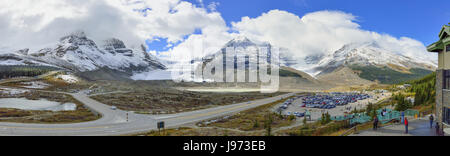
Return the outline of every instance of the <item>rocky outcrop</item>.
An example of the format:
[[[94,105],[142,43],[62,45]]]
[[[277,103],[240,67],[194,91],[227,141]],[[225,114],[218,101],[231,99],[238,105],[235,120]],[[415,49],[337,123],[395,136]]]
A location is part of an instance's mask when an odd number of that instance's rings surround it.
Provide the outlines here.
[[[22,60],[31,60],[27,62],[35,62],[54,66],[78,72],[92,71],[104,68],[109,68],[115,70],[131,73],[148,71],[160,69],[166,69],[166,67],[155,57],[146,52],[144,45],[136,49],[131,48],[127,48],[124,42],[118,39],[114,38],[105,41],[100,48],[93,40],[92,40],[87,37],[85,33],[81,32],[77,32],[61,38],[52,48],[45,48],[32,53],[27,49],[14,52],[14,57],[3,57],[3,61],[6,63],[11,64],[17,63],[21,65],[25,62]]]

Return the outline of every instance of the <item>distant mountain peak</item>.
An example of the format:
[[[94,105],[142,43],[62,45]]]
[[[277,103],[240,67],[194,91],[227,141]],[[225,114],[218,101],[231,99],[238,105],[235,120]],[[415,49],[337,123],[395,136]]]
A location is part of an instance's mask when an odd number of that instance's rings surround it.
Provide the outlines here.
[[[225,46],[226,47],[243,47],[256,46],[256,44],[246,37],[244,36],[239,36],[235,38],[228,42]]]
[[[115,38],[110,38],[112,39],[105,40],[103,44],[103,46],[104,50],[109,52],[113,54],[117,54],[118,53],[122,54],[126,56],[132,56],[133,54],[133,50],[127,48],[127,47],[124,43],[124,42],[120,40]]]
[[[51,48],[47,48],[32,52],[28,55],[28,49],[15,52],[14,57],[7,57],[4,54],[3,60],[0,59],[0,65],[2,61],[10,64],[16,63],[18,65],[23,65],[28,64],[35,65],[44,64],[77,71],[90,71],[100,69],[106,67],[108,68],[126,72],[140,72],[158,69],[167,69],[164,65],[158,61],[159,60],[145,51],[145,48],[141,47],[134,49],[127,48],[124,42],[119,39],[114,38],[106,40],[103,44],[103,46],[99,48],[95,42],[87,37],[85,33],[81,31],[60,38],[60,42]]]
[[[311,64],[316,64],[320,62],[323,58],[325,55],[323,54],[316,54],[308,56],[304,59],[306,64],[310,65]]]
[[[84,32],[80,31],[79,32],[75,32],[67,36],[60,38],[60,41],[61,45],[68,45],[77,46],[81,46],[85,45],[90,46],[97,48],[97,46],[94,41],[88,38]]]
[[[239,35],[241,36],[238,36],[231,41],[240,42],[252,42],[245,36]]]
[[[309,56],[305,60],[310,62],[311,64],[316,63],[313,67],[314,75],[328,73],[334,71],[340,67],[347,66],[360,66],[397,67],[404,69],[420,68],[428,70],[432,70],[436,67],[432,62],[428,62],[421,60],[419,60],[402,55],[390,50],[381,47],[378,43],[374,42],[365,42],[361,43],[353,43],[347,44],[338,50],[328,55],[326,55],[320,58],[315,56]],[[316,60],[321,59],[320,62]]]
[[[116,38],[109,38],[111,39],[104,40],[103,46],[105,47],[106,46],[111,46],[116,49],[125,48],[127,48],[123,41],[120,40]]]
[[[251,62],[255,62],[262,61],[258,59],[263,55],[262,49],[268,50],[263,54],[268,56],[266,61],[258,63],[272,63],[272,58],[279,58],[279,66],[289,66],[287,67],[293,66],[298,63],[290,57],[289,53],[289,49],[279,48],[279,56],[274,56],[273,54],[274,46],[267,42],[263,42],[259,44],[252,41],[243,35],[238,37],[231,40],[226,44],[216,53],[205,56],[202,58],[193,59],[191,62],[209,62],[215,59],[224,59],[222,57],[226,58],[227,62],[233,62],[237,64],[242,64],[242,62],[236,62],[239,61],[244,61],[243,65],[244,64],[248,64]],[[244,48],[242,49],[236,49],[236,54],[231,56],[227,56],[227,48],[231,48]],[[245,57],[245,60],[238,60],[237,57]]]

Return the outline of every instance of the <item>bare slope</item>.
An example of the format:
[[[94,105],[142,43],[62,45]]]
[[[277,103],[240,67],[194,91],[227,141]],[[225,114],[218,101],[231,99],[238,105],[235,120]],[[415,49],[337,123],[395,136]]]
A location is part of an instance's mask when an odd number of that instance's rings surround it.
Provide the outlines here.
[[[375,82],[374,82],[360,78],[359,74],[357,71],[353,71],[353,70],[347,67],[341,67],[332,72],[318,76],[318,80],[322,82],[325,82],[335,84],[339,86],[343,86],[360,85],[368,85],[375,84]]]

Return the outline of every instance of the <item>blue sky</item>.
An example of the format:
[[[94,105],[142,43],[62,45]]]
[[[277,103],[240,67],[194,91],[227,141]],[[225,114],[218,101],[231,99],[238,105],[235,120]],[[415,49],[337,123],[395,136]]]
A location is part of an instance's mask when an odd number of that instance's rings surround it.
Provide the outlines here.
[[[420,41],[427,45],[432,43],[438,39],[437,35],[443,25],[450,22],[450,0],[203,0],[203,3],[206,5],[212,2],[218,2],[221,4],[216,8],[229,25],[234,21],[240,21],[242,17],[247,16],[254,18],[259,16],[263,13],[276,9],[287,11],[295,14],[301,17],[307,13],[324,10],[337,10],[352,14],[358,17],[356,22],[361,25],[362,29],[373,31],[380,33],[386,33],[398,37],[409,37]],[[199,5],[198,0],[187,0],[193,3]]]

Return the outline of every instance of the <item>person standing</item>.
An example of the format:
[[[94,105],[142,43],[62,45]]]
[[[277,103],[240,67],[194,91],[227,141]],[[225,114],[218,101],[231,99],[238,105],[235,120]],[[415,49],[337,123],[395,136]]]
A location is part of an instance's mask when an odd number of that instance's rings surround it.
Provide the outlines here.
[[[408,134],[408,129],[409,123],[407,117],[405,117],[404,121],[405,127],[405,131],[406,129],[405,133]]]
[[[401,122],[404,123],[405,116],[405,112],[401,112]]]
[[[432,115],[431,114],[429,118],[430,122],[430,129],[434,128],[433,127],[434,120],[434,116]]]

